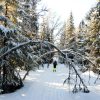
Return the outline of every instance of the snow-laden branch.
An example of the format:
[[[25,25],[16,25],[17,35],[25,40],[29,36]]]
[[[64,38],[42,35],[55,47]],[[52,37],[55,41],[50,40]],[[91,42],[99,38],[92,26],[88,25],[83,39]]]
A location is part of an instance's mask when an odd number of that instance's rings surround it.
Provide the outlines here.
[[[22,43],[17,46],[10,49],[2,55],[1,54],[0,59],[7,55],[13,51],[14,51],[22,47],[23,46],[27,45],[28,44],[32,42],[30,41]]]
[[[0,59],[7,55],[13,51],[14,51],[22,47],[23,46],[33,43],[43,43],[47,45],[49,44],[50,45],[56,49],[57,51],[53,51],[50,51],[53,53],[57,52],[58,50],[58,52],[60,52],[63,56],[67,56],[62,52],[69,51],[71,53],[76,54],[87,60],[94,66],[97,66],[87,58],[80,54],[80,53],[69,50],[64,49],[66,50],[61,50],[56,47],[53,43],[47,41],[43,41],[39,40],[40,41],[34,41],[30,40],[30,41],[22,43],[15,47],[14,47],[6,52],[2,55],[1,54]],[[45,55],[47,54],[44,54],[43,56],[42,54],[40,58]],[[49,54],[50,52],[46,53]]]
[[[75,55],[75,54],[80,56],[84,59],[88,61],[90,62],[88,63],[91,63],[95,68],[96,66],[93,62],[89,60],[87,55],[85,55],[85,56],[79,53],[68,49],[69,50],[64,49],[66,50],[60,50],[63,52],[67,52],[68,51],[73,54]]]
[[[2,55],[1,54],[0,59],[7,55],[13,51],[14,51],[22,47],[23,46],[33,43],[42,43],[40,42],[47,44],[49,44],[56,49],[61,53],[64,55],[64,53],[60,50],[53,44],[49,42],[45,41],[34,41],[30,40],[30,41],[22,43],[17,46],[12,48],[13,49],[10,49]]]
[[[61,50],[56,47],[53,43],[46,41],[42,41],[40,40],[36,41],[30,40],[30,41],[22,43],[17,46],[12,48],[13,49],[10,49],[2,55],[1,54],[0,59],[7,55],[13,51],[15,51],[17,49],[21,48],[23,46],[33,43],[43,43],[47,45],[49,44],[50,45],[56,49],[58,51],[52,51],[52,53],[55,52],[59,51],[57,52],[59,52],[64,56],[66,56],[63,52],[67,51],[65,52],[69,51],[69,52],[74,54],[75,55],[76,54],[87,60],[95,67],[96,65],[86,57],[85,57],[82,55],[80,53],[69,50],[64,49],[66,50]],[[44,55],[45,55],[45,54],[44,53]],[[43,55],[42,54],[42,56],[43,56]],[[40,58],[41,58],[41,57],[40,56]]]

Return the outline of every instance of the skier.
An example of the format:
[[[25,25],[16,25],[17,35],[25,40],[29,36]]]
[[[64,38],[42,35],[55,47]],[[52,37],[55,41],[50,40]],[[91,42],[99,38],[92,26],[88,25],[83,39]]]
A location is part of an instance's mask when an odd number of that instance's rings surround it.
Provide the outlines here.
[[[53,72],[56,72],[57,61],[55,60],[53,63]]]

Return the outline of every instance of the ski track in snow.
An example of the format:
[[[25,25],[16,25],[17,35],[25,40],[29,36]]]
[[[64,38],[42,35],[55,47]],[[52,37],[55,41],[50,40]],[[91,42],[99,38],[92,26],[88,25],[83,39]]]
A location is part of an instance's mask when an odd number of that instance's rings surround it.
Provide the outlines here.
[[[51,64],[48,69],[45,65],[45,69],[41,68],[35,72],[30,72],[29,77],[28,75],[24,83],[24,87],[20,89],[13,93],[0,95],[0,100],[90,100],[88,99],[95,100],[100,100],[100,85],[94,86],[95,87],[91,86],[88,88],[92,91],[89,93],[83,93],[81,92],[74,94],[70,91],[69,93],[69,88],[67,84],[63,85],[63,82],[66,77],[67,77],[68,73],[67,69],[64,65],[60,64],[57,67],[57,72],[52,72],[52,67],[53,65]]]

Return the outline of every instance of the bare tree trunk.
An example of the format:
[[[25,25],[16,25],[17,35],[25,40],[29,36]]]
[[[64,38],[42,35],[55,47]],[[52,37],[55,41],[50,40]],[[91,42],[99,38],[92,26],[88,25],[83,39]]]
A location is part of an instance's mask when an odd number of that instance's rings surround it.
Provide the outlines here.
[[[22,80],[24,81],[26,77],[29,73],[29,69],[24,76]]]

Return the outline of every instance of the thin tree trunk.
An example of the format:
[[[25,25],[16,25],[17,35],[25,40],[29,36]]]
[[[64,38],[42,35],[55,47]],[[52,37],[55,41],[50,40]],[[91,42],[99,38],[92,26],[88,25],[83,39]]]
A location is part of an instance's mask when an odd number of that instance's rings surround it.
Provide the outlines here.
[[[24,76],[22,80],[24,81],[26,77],[29,73],[29,69]]]

